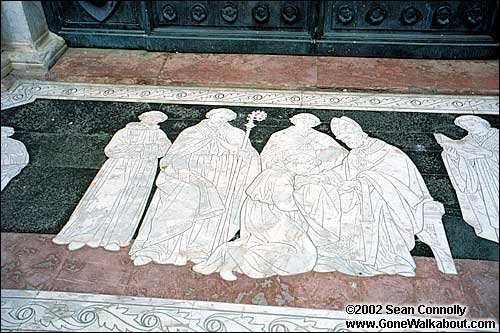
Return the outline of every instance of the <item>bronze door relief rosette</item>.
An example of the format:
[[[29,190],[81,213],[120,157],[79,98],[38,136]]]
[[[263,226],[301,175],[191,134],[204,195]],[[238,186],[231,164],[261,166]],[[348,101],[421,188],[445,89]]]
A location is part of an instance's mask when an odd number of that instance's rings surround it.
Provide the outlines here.
[[[337,16],[337,21],[345,25],[346,25],[350,23],[354,20],[355,15],[355,11],[354,10],[351,6],[347,5],[343,5],[338,9]]]
[[[270,13],[268,5],[256,5],[252,10],[252,15],[255,21],[259,23],[264,23],[269,20]]]
[[[170,4],[166,4],[162,9],[162,15],[164,19],[168,22],[172,22],[176,20],[177,16],[177,12],[174,6]]]
[[[232,3],[227,3],[222,7],[221,12],[221,16],[223,20],[229,23],[233,23],[237,20],[238,14],[238,8]]]
[[[368,23],[372,25],[378,25],[382,23],[385,19],[387,15],[387,11],[382,7],[378,5],[374,7],[368,10],[368,11],[365,18]]]
[[[400,18],[401,24],[408,26],[412,26],[419,22],[420,21],[422,17],[422,13],[415,6],[411,6],[406,8],[402,11]]]
[[[203,22],[206,19],[207,15],[207,11],[205,6],[199,3],[196,4],[191,7],[191,16],[193,20],[199,23]]]
[[[299,10],[297,6],[293,4],[289,3],[288,3],[283,6],[282,10],[281,15],[284,21],[289,24],[293,24],[297,19],[299,15]]]

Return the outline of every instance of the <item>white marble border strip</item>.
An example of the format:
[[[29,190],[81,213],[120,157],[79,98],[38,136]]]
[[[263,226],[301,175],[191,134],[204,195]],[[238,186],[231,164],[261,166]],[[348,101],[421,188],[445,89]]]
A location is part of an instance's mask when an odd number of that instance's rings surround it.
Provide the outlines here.
[[[402,320],[410,318],[426,319],[422,317],[407,317],[391,315],[349,315],[343,311],[235,304],[226,303],[147,298],[137,297],[42,291],[14,290],[1,290],[1,331],[94,331],[98,332],[113,331],[181,331],[254,332],[324,332],[347,331],[346,320]]]
[[[415,112],[432,113],[482,114],[499,114],[499,96],[422,95],[416,94],[394,94],[351,92],[330,92],[250,89],[197,87],[183,87],[109,84],[78,83],[43,81],[27,81],[19,80],[7,91],[2,93],[1,102],[1,108],[6,109],[32,102],[38,98],[51,99],[140,102],[181,104],[192,104],[238,106],[303,108],[314,109]]]

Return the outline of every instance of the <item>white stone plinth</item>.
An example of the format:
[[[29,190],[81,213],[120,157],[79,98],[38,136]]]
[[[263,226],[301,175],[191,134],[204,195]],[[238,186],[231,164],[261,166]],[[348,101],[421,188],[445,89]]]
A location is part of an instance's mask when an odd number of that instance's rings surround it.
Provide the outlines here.
[[[10,70],[14,71],[18,76],[36,75],[45,73],[65,51],[67,47],[64,40],[60,37],[49,31],[40,1],[9,1],[7,2],[2,2],[1,12],[2,26],[1,32],[2,42],[2,77],[6,76]]]

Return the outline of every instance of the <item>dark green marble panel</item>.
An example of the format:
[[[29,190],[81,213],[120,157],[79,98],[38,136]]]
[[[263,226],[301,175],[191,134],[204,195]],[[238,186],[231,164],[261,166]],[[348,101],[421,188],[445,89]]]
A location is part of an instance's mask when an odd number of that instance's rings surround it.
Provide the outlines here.
[[[91,102],[81,101],[53,100],[38,100],[33,103],[1,111],[1,120],[2,126],[12,126],[18,131],[67,134],[114,134],[117,130],[122,128],[129,122],[137,120],[137,115],[150,109],[149,105],[144,103]]]
[[[45,203],[57,204],[58,203],[77,203],[83,195],[85,191],[97,173],[97,169],[64,168],[38,167],[27,165],[19,175],[12,179],[5,189],[1,193],[1,199],[2,203],[10,201],[23,201],[37,203],[41,205]]]
[[[431,152],[423,151],[419,152],[413,151],[405,151],[406,153],[414,163],[422,174],[425,175],[431,174],[434,175],[440,175],[447,176],[446,169],[441,157],[441,153],[437,152]]]
[[[452,184],[448,176],[444,175],[425,175],[424,180],[429,190],[432,197],[436,200],[442,203],[446,208],[459,209],[459,203]]]
[[[54,167],[65,167],[88,168],[99,169],[106,160],[104,149],[112,136],[109,134],[91,135],[73,134],[56,134],[29,132],[16,132],[13,137],[21,141],[29,148],[30,162],[29,166]]]
[[[2,209],[1,231],[24,232],[57,233],[65,223],[105,159],[103,149],[114,133],[132,121],[137,121],[138,114],[150,110],[162,110],[170,117],[161,127],[173,142],[181,131],[205,118],[205,112],[218,106],[196,105],[177,105],[144,103],[92,102],[53,100],[38,100],[33,103],[1,111],[2,126],[13,126],[17,131],[14,137],[24,142],[31,156],[30,164],[15,178],[1,194]],[[260,152],[272,133],[290,126],[289,117],[301,112],[309,112],[318,116],[322,122],[316,129],[333,137],[329,127],[330,118],[346,115],[357,121],[372,136],[383,140],[403,150],[418,167],[433,197],[444,204],[446,212],[443,221],[454,257],[475,259],[498,260],[498,244],[477,237],[473,229],[463,221],[455,193],[447,174],[440,155],[441,149],[433,138],[433,132],[441,132],[453,138],[461,138],[467,133],[452,123],[458,115],[387,112],[341,111],[279,108],[261,108],[268,113],[268,118],[254,129],[251,136],[253,146]],[[257,109],[253,107],[231,107],[239,117],[232,123],[243,130],[247,114]],[[432,256],[430,249],[424,244],[417,240],[413,254],[417,256]],[[498,127],[498,116],[481,116],[494,126]]]
[[[497,243],[478,237],[475,233],[474,229],[470,226],[461,218],[445,215],[443,220],[450,247],[454,258],[490,260],[499,261],[499,247]]]
[[[1,210],[1,232],[8,232],[30,233],[53,234],[57,234],[67,222],[77,204],[57,203],[53,203],[49,204],[45,203],[20,201],[4,201],[2,197]]]
[[[432,133],[415,133],[393,132],[390,133],[386,132],[366,132],[372,137],[378,138],[404,151],[427,152],[441,152],[442,150],[441,146],[439,146]]]
[[[358,123],[364,130],[372,132],[400,132],[402,127],[401,123],[404,121],[404,114],[396,112],[378,111],[371,111],[367,112],[359,111],[346,111],[342,114],[352,119]]]

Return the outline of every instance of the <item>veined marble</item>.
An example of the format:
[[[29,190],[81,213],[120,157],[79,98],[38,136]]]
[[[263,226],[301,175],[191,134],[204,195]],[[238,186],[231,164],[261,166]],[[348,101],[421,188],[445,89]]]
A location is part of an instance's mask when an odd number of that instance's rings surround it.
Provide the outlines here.
[[[32,102],[38,98],[51,99],[91,100],[110,101],[168,103],[238,106],[303,108],[337,110],[415,112],[428,113],[499,114],[499,96],[424,95],[420,94],[378,94],[358,92],[331,92],[251,89],[196,87],[156,86],[112,84],[76,83],[45,81],[23,81],[16,81],[8,92],[2,92],[1,101],[1,108],[5,109]]]
[[[255,126],[254,121],[261,121],[265,119],[265,113],[254,112],[250,115],[246,133],[228,123],[236,118],[236,113],[229,109],[222,108],[209,111],[206,115],[207,119],[192,127],[186,129],[180,133],[167,154],[160,162],[161,171],[156,182],[158,188],[150,205],[130,253],[135,265],[142,265],[152,261],[157,263],[166,264],[185,265],[189,260],[196,263],[206,260],[214,249],[230,240],[240,228],[239,216],[242,204],[246,196],[245,190],[261,170],[261,164],[258,152],[250,145],[249,138],[250,130]]]
[[[487,121],[479,117],[470,115],[468,116],[461,116],[455,119],[455,124],[469,132],[467,136],[458,140],[453,140],[442,134],[436,133],[435,138],[443,148],[442,157],[458,198],[464,220],[473,227],[478,236],[499,243],[499,130],[491,127]]]
[[[140,122],[129,123],[125,128],[118,131],[105,148],[105,153],[108,159],[101,168],[82,198],[67,223],[52,241],[57,244],[68,244],[69,250],[76,250],[86,245],[92,247],[103,247],[107,250],[116,251],[129,244],[144,212],[158,166],[158,159],[164,156],[171,144],[167,136],[159,127],[158,123],[165,121],[168,117],[160,111],[148,111],[139,116]]]
[[[1,290],[1,319],[2,331],[82,331],[109,332],[123,331],[146,332],[158,331],[195,332],[291,332],[362,331],[347,328],[347,321],[359,320],[394,321],[420,320],[424,322],[428,318],[421,316],[386,315],[357,315],[349,314],[345,311],[253,305],[136,297],[22,290]],[[491,321],[492,327],[488,329],[450,329],[433,331],[498,331],[498,323]],[[391,330],[401,332],[400,328]]]
[[[1,129],[1,189],[2,191],[13,178],[18,175],[29,162],[29,154],[24,144],[18,140],[10,138],[15,132],[12,127],[6,127],[2,126]]]
[[[415,244],[415,236],[430,246],[436,258],[438,269],[445,273],[457,274],[441,219],[444,209],[442,204],[433,200],[419,172],[413,163],[401,150],[377,139],[370,138],[357,123],[347,117],[332,119],[331,128],[336,137],[350,148],[349,153],[331,138],[311,128],[319,124],[319,119],[310,114],[299,114],[290,119],[294,126],[272,135],[262,154],[264,169],[246,190],[247,196],[242,206],[240,215],[241,225],[240,239],[220,245],[208,259],[193,266],[194,271],[204,274],[219,272],[222,278],[233,281],[237,278],[233,271],[255,278],[262,278],[274,275],[291,275],[309,271],[328,272],[337,271],[354,275],[398,274],[408,276],[415,276],[415,264],[410,253]]]

